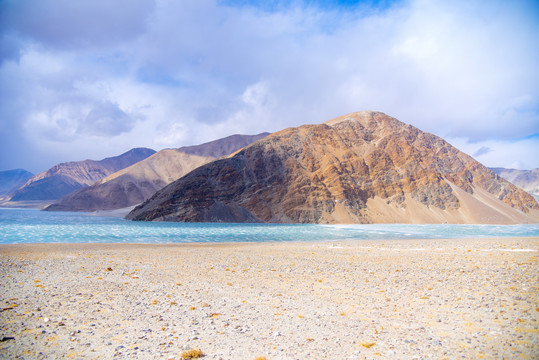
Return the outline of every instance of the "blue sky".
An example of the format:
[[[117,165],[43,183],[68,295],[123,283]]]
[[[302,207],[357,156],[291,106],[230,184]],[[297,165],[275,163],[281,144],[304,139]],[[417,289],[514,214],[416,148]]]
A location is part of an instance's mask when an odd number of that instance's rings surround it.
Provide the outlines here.
[[[352,111],[378,110],[443,138],[487,165],[527,169],[539,167],[539,5],[535,1],[354,1],[134,0],[20,0],[0,0],[0,171],[19,167],[40,173],[58,162],[106,158],[140,146],[162,149],[201,143],[236,133],[251,134],[324,121]]]

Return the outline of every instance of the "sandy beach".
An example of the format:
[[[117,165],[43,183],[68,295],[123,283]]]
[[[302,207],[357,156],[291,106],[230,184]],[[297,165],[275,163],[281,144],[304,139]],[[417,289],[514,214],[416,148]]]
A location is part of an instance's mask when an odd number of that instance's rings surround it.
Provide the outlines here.
[[[179,245],[81,244],[0,245],[0,359],[180,359],[184,349],[200,349],[207,359],[356,359],[464,359],[538,358],[539,351],[539,238],[415,240],[393,241],[350,241],[302,243],[199,244]]]

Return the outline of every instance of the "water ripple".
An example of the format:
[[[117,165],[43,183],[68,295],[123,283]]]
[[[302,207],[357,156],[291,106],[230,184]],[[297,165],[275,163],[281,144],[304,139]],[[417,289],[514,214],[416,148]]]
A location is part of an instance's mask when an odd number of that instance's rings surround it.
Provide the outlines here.
[[[539,225],[420,225],[398,224],[348,225],[301,225],[279,224],[252,224],[132,222],[120,218],[87,216],[79,213],[49,212],[24,209],[0,209],[0,243],[136,243],[183,243],[206,242],[252,242],[297,241],[353,240],[398,239],[484,238],[497,237],[522,237],[539,236]]]

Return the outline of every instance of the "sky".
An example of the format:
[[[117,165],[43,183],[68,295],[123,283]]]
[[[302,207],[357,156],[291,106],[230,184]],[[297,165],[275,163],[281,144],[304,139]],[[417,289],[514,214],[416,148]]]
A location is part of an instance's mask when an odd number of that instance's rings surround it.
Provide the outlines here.
[[[58,163],[118,155],[134,147],[148,147],[156,150],[198,144],[231,135],[278,131],[286,127],[320,123],[343,114],[364,110],[380,111],[443,138],[486,165],[522,169],[539,168],[539,1],[412,0],[376,1],[298,0],[287,1],[211,0],[0,0],[0,171],[22,167],[37,174]]]

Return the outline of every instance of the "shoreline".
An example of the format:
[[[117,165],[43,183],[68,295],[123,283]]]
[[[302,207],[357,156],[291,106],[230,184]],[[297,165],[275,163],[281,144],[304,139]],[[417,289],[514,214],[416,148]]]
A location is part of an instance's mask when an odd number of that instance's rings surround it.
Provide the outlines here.
[[[75,248],[79,246],[100,248],[101,247],[114,248],[115,246],[124,247],[173,247],[206,246],[210,247],[217,246],[239,246],[274,245],[278,244],[283,245],[308,245],[340,243],[355,245],[366,244],[373,246],[387,243],[386,247],[400,243],[408,244],[429,242],[433,244],[437,242],[473,242],[466,245],[475,247],[481,242],[491,242],[508,240],[512,242],[516,241],[520,242],[529,240],[539,242],[539,236],[528,236],[470,237],[424,238],[396,238],[374,239],[331,239],[309,240],[284,240],[262,241],[221,241],[217,242],[207,241],[175,242],[42,242],[30,243],[26,242],[14,243],[0,243],[0,254],[2,251],[2,247],[16,247],[20,246],[37,247],[64,246],[68,248]],[[539,252],[539,248],[535,251]]]
[[[258,356],[276,359],[328,358],[359,359],[378,357],[387,358],[533,358],[539,351],[539,237],[518,238],[402,240],[341,240],[308,242],[174,243],[170,244],[98,243],[0,244],[0,301],[0,339],[0,358],[95,358],[180,359],[183,347],[200,348],[206,355],[205,359],[254,359]]]
[[[139,204],[128,207],[110,210],[79,211],[51,211],[54,213],[66,213],[74,215],[78,215],[99,217],[103,217],[126,218],[124,217]],[[27,210],[46,211],[45,209],[48,205],[52,204],[48,202],[29,202],[24,204],[18,203],[0,203],[0,209],[17,210]]]

